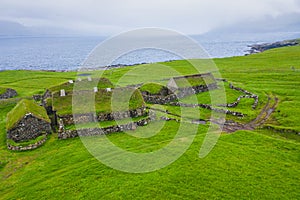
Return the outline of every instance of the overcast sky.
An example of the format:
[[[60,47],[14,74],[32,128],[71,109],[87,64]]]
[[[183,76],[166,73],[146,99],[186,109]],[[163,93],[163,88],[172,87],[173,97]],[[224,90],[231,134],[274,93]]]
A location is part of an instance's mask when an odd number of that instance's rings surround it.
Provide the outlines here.
[[[287,23],[295,23],[300,21],[296,16],[300,16],[300,0],[117,0],[16,0],[0,0],[0,20],[5,20],[18,22],[26,26],[41,27],[52,27],[56,29],[62,29],[91,34],[110,35],[135,28],[148,27],[157,27],[173,29],[186,34],[199,34],[210,30],[243,22],[251,22],[281,19],[281,24],[286,18]]]

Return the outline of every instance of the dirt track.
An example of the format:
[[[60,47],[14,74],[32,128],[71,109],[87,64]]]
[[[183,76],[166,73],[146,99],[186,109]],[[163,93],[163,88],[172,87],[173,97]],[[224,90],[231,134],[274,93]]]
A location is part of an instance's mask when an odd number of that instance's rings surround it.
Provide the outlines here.
[[[272,97],[268,96],[268,101],[267,103],[260,113],[255,119],[250,122],[246,124],[243,124],[235,122],[225,122],[225,123],[222,130],[225,132],[230,133],[240,130],[253,130],[262,125],[269,119],[271,115],[275,110],[278,105],[279,100],[278,99],[275,95],[275,97]],[[271,103],[272,100],[275,103]]]

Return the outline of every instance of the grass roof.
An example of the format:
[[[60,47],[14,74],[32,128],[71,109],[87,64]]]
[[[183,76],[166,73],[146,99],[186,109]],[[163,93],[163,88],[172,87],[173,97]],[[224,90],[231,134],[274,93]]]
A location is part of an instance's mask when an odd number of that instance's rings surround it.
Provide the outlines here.
[[[81,91],[75,99],[80,102],[77,103],[73,102],[73,95],[68,95],[61,97],[58,92],[53,94],[53,98],[52,102],[53,108],[59,115],[73,114],[72,104],[80,105],[80,107],[74,109],[75,113],[81,113],[79,114],[90,113],[95,109],[97,113],[110,113],[116,111],[124,111],[136,109],[144,106],[144,101],[142,96],[139,90],[135,90],[131,88],[116,88],[109,92],[104,89],[99,89],[99,91],[95,93],[92,91]],[[95,100],[90,98],[95,96]]]
[[[162,89],[165,88],[166,88],[166,87],[160,84],[156,83],[147,83],[143,85],[139,88],[141,90],[139,91],[146,92],[147,92],[151,94],[159,94]]]
[[[45,121],[50,122],[50,120],[44,108],[38,105],[32,101],[31,100],[23,99],[7,114],[7,121],[6,126],[7,130],[9,130],[14,127],[14,125],[18,123],[25,115],[30,113],[34,115],[36,117]]]
[[[97,85],[98,88],[112,88],[114,87],[110,80],[106,78],[101,77],[100,79],[91,79],[91,81],[87,81],[89,80],[86,78],[76,82],[76,90],[86,90],[92,88],[93,88],[93,86]],[[50,88],[48,89],[52,92],[58,92],[63,89],[66,91],[73,91],[73,90],[75,83],[71,83],[67,82],[60,85]]]
[[[174,78],[174,80],[179,88],[184,88],[194,86],[204,85],[208,85],[216,82],[213,76],[211,75],[207,75],[205,76],[198,76],[184,77]]]

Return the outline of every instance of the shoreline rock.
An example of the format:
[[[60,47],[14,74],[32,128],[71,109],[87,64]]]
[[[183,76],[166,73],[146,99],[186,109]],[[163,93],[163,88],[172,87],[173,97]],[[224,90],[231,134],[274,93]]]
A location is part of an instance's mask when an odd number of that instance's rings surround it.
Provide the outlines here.
[[[288,40],[280,41],[272,43],[266,43],[258,44],[248,45],[249,48],[250,46],[250,50],[247,50],[248,53],[246,55],[254,54],[264,52],[264,51],[276,48],[291,46],[294,46],[299,45],[299,44],[298,40],[294,39],[295,40]]]

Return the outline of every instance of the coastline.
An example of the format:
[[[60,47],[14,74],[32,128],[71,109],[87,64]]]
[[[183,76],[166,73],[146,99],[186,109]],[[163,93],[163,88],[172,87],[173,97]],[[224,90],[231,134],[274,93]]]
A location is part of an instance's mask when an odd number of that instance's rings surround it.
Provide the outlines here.
[[[250,49],[244,51],[244,52],[248,52],[243,55],[237,55],[222,57],[211,57],[210,59],[226,58],[237,57],[241,56],[241,57],[259,53],[272,49],[277,48],[300,45],[300,39],[288,39],[290,40],[285,40],[268,43],[256,43],[245,46],[245,48],[249,48]],[[115,69],[119,68],[130,67],[139,65],[148,64],[160,63],[176,61],[181,60],[179,59],[169,59],[165,60],[156,62],[142,62],[130,64],[115,64],[107,66],[94,68],[85,68],[84,71],[91,71],[100,70]],[[0,72],[5,71],[31,71],[52,72],[78,72],[83,68],[79,68],[80,64],[77,69],[61,69],[63,70],[55,69],[4,69],[0,69]]]
[[[247,52],[250,54],[246,54],[244,55],[249,55],[263,52],[271,49],[285,47],[291,46],[295,46],[300,44],[300,40],[298,39],[290,39],[292,40],[287,40],[279,41],[271,43],[267,43],[257,44],[248,45],[249,49],[250,48]]]

